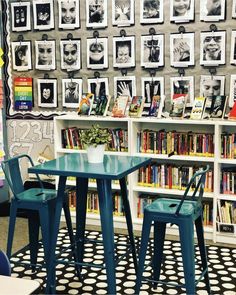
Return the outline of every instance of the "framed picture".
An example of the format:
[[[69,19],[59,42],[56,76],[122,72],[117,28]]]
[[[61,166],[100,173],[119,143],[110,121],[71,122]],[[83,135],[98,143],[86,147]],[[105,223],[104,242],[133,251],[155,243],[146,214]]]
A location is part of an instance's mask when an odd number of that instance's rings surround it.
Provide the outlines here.
[[[162,77],[143,77],[142,76],[141,81],[142,96],[145,97],[145,101],[148,103],[151,103],[152,99],[152,97],[156,95],[163,96],[164,94],[164,78]]]
[[[134,67],[135,65],[135,38],[134,36],[130,36],[128,37],[113,37],[113,65],[114,67],[123,68]]]
[[[141,66],[145,67],[146,68],[156,68],[162,66],[164,66],[164,36],[165,35],[162,34],[158,35],[151,35],[141,36]]]
[[[31,56],[32,58],[31,47],[31,41],[23,41],[19,42],[12,42],[11,44],[12,52],[12,56],[13,70],[20,71],[27,71],[32,69],[32,61]]]
[[[208,97],[209,96],[224,95],[225,81],[225,76],[217,76],[205,75],[201,75],[200,82],[200,96]]]
[[[128,96],[131,98],[136,95],[136,80],[135,76],[124,76],[120,77],[114,77],[114,96],[115,98],[118,96]]]
[[[165,0],[140,0],[140,23],[147,24],[145,23],[150,24],[161,23],[164,21],[163,12],[163,1]]]
[[[11,15],[12,27],[12,31],[16,32],[20,32],[27,31],[31,30],[31,23],[30,6],[30,2],[23,2],[19,1],[21,2],[12,2],[11,5]]]
[[[186,95],[187,99],[186,100],[186,106],[192,106],[194,99],[194,77],[192,76],[185,76],[181,77],[172,77],[170,78],[171,96],[171,103],[175,94],[182,94]]]
[[[101,69],[108,68],[108,38],[90,38],[88,39],[87,40],[87,68],[96,69]]]
[[[37,80],[38,92],[38,106],[48,108],[57,107],[57,80],[55,79],[39,79]]]
[[[35,68],[39,70],[55,70],[56,66],[55,52],[55,41],[53,40],[47,41],[49,40],[43,40],[41,41],[35,41],[35,59],[36,61]]]
[[[236,31],[232,31],[231,36],[231,44],[230,59],[230,63],[232,64],[236,64]]]
[[[130,25],[134,24],[134,0],[112,0],[112,25],[123,26],[130,26]]]
[[[229,107],[233,107],[234,103],[236,100],[236,75],[231,75],[230,80],[230,86],[229,101]]]
[[[88,87],[88,92],[93,93],[96,98],[96,96],[109,95],[109,87],[108,78],[89,78],[87,79]]]
[[[194,0],[188,0],[182,1],[170,0],[170,21],[176,22],[177,23],[193,21],[194,19]]]
[[[236,0],[232,0],[232,18],[236,18]]]
[[[67,70],[68,71],[72,71],[79,70],[81,67],[81,57],[80,40],[61,40],[60,42],[61,62],[61,69]]]
[[[107,4],[107,0],[86,0],[86,27],[89,28],[102,28],[107,27],[107,13],[108,9]]]
[[[34,29],[37,30],[49,30],[54,29],[54,11],[53,0],[34,0],[33,3],[33,9],[34,25]]]
[[[200,37],[200,64],[202,65],[211,66],[215,66],[225,64],[225,52],[226,32],[224,31],[218,31],[216,32],[201,32]]]
[[[226,19],[225,18],[225,0],[200,0],[200,20],[210,22],[218,21]]]
[[[194,33],[182,33],[178,34],[170,34],[170,62],[171,66],[176,67],[186,67],[194,65],[195,61],[194,60]]]
[[[80,12],[79,1],[73,0],[58,0],[59,25],[59,28],[64,29],[72,29],[79,28],[80,26]]]
[[[82,79],[62,79],[62,106],[68,108],[78,108],[79,106],[80,100],[82,96]]]

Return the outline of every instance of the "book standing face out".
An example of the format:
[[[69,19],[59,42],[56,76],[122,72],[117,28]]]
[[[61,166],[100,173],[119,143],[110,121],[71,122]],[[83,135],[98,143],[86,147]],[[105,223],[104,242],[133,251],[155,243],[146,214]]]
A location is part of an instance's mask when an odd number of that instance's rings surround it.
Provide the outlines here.
[[[210,113],[210,118],[217,119],[222,119],[224,116],[227,100],[228,97],[224,95],[218,95],[216,96],[212,96],[212,99]]]
[[[94,98],[94,95],[91,93],[84,93],[83,95],[82,93],[82,98],[81,98],[78,110],[78,114],[81,115],[90,115],[90,113],[91,111]]]
[[[204,109],[205,101],[205,97],[203,97],[199,96],[201,97],[196,97],[194,101],[193,106],[190,117],[190,119],[200,120],[202,117]]]
[[[233,106],[228,114],[228,119],[231,120],[236,120],[236,101],[235,101]]]
[[[133,96],[129,109],[129,116],[132,117],[141,117],[144,105],[145,99],[143,96]]]
[[[112,117],[125,117],[125,115],[126,109],[128,104],[129,96],[124,95],[122,96],[118,96],[115,100],[114,105],[112,111]]]
[[[92,106],[91,110],[90,115],[105,116],[106,116],[107,111],[110,99],[110,96],[108,95],[103,95],[99,96],[96,96],[94,97]]]
[[[172,103],[170,113],[170,117],[181,118],[182,118],[184,113],[186,101],[186,94],[174,94],[172,99]]]

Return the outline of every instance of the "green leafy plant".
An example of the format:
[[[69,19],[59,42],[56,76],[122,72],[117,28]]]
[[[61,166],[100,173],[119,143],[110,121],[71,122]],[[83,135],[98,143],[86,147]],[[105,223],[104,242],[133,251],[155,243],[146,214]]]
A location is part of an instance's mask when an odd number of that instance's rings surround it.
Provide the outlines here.
[[[109,129],[102,128],[98,125],[100,124],[95,124],[89,129],[83,131],[81,135],[81,142],[87,146],[92,145],[95,147],[100,144],[104,144],[109,143],[111,139],[111,135],[108,130]]]

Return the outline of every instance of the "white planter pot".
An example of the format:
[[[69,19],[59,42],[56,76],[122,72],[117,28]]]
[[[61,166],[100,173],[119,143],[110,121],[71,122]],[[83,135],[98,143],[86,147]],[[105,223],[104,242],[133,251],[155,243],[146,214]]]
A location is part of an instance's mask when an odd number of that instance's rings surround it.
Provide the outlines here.
[[[88,146],[87,148],[87,152],[88,162],[91,163],[102,163],[103,161],[105,148],[105,144],[99,144],[101,145],[97,145],[97,147],[92,146]]]

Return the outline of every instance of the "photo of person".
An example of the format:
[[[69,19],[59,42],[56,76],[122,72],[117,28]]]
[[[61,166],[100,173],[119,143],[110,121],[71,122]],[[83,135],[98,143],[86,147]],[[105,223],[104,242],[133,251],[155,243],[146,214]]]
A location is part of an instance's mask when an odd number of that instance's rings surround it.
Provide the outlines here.
[[[32,57],[31,50],[31,41],[23,41],[19,42],[12,42],[11,44],[12,49],[12,53],[13,69],[17,71],[27,71],[32,69],[32,64],[31,55]]]
[[[12,27],[12,31],[19,32],[27,31],[31,30],[30,11],[30,2],[12,2],[11,5],[11,13]]]
[[[59,28],[66,29],[72,29],[79,28],[80,26],[80,18],[79,20],[80,13],[79,6],[79,2],[75,0],[58,0],[59,21]]]
[[[79,106],[80,100],[82,96],[82,79],[62,79],[62,106],[68,108],[78,108]]]
[[[236,18],[236,0],[232,0],[232,18]]]
[[[107,95],[109,95],[109,89],[108,78],[89,78],[87,79],[88,85],[88,92],[93,93],[95,97]]]
[[[192,106],[194,99],[194,77],[192,76],[185,76],[181,77],[172,77],[170,78],[171,94],[171,102],[175,94],[182,94],[186,95],[186,105],[187,107]]]
[[[134,24],[134,0],[112,0],[112,25],[123,26],[130,26],[130,25]]]
[[[184,22],[188,22],[194,20],[194,0],[170,0],[170,21],[179,22],[177,23]]]
[[[34,0],[33,3],[33,7],[34,25],[34,29],[37,30],[50,30],[54,28],[54,11],[53,0]]]
[[[114,77],[114,96],[115,98],[119,96],[129,96],[129,101],[131,101],[131,98],[136,95],[136,80],[135,76],[124,76],[120,77]]]
[[[230,63],[235,65],[236,63],[236,31],[232,30],[231,35],[231,44],[230,59]]]
[[[226,32],[224,31],[220,31],[218,32],[201,32],[200,35],[200,64],[202,65],[217,66],[215,65],[225,64],[225,36]]]
[[[96,69],[103,69],[108,67],[108,38],[88,38],[87,41],[87,68]]]
[[[164,36],[165,35],[162,34],[158,35],[151,35],[141,36],[141,66],[145,67],[146,68],[156,68],[162,66],[164,66],[164,49],[163,51],[164,45]]]
[[[61,69],[64,69],[68,71],[72,71],[79,70],[81,67],[80,45],[80,40],[62,40],[60,41],[61,61]]]
[[[200,3],[200,20],[207,21],[215,21],[224,20],[225,18],[225,0],[201,0]]]
[[[224,90],[225,76],[217,76],[205,75],[201,75],[200,82],[200,96],[209,97],[209,96],[224,95]]]
[[[126,68],[135,66],[135,45],[134,43],[135,39],[132,35],[131,37],[113,37],[113,66],[115,67],[122,68]]]
[[[231,107],[232,108],[234,104],[234,103],[236,100],[236,75],[231,75],[230,78],[230,86],[229,101],[229,107]]]
[[[39,79],[37,80],[38,90],[38,106],[43,107],[49,107],[49,108],[53,107],[57,107],[57,80],[55,79]]]
[[[164,21],[163,16],[163,0],[140,0],[140,23],[153,23],[153,24],[157,23],[161,23]]]
[[[142,77],[141,81],[142,95],[144,98],[145,96],[145,102],[147,103],[151,103],[152,101],[152,97],[157,95],[162,96],[164,95],[164,78],[162,77]]]
[[[94,28],[98,27],[102,28],[107,27],[107,0],[86,0],[86,27],[89,27]]]
[[[35,41],[35,49],[36,53],[35,55],[36,63],[35,68],[41,70],[55,70],[56,66],[55,51],[55,41],[53,40],[47,41],[49,40],[44,40],[42,41]]]
[[[194,33],[182,33],[180,34],[170,34],[170,49],[171,47],[170,54],[170,62],[171,66],[176,67],[186,67],[194,65]]]

